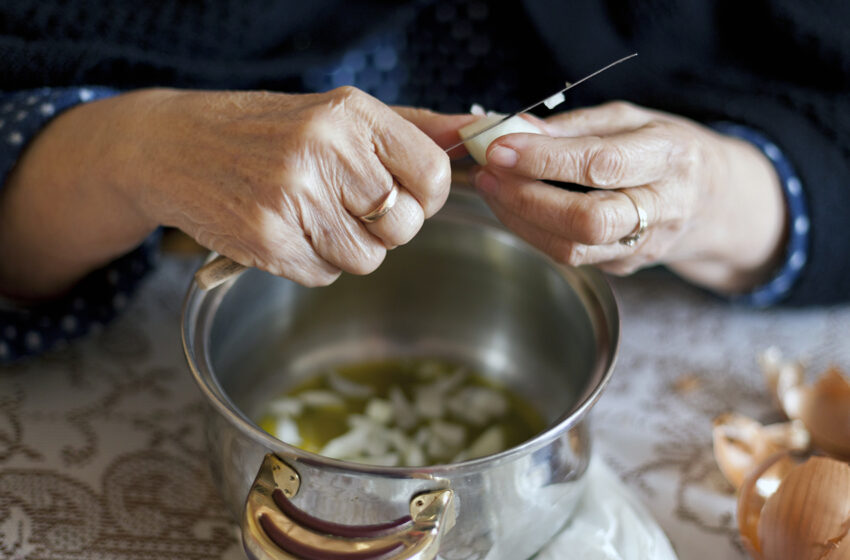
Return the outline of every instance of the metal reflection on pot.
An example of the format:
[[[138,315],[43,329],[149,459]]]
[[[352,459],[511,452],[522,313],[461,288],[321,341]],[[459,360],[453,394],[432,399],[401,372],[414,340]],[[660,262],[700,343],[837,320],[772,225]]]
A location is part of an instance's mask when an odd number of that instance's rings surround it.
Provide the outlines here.
[[[357,557],[418,558],[513,560],[531,557],[565,524],[578,502],[590,449],[585,417],[607,383],[615,361],[620,327],[616,304],[607,282],[596,270],[562,268],[505,230],[473,194],[455,191],[442,211],[428,221],[412,242],[389,253],[385,263],[369,277],[344,276],[331,286],[311,289],[253,270],[209,292],[192,285],[187,296],[183,317],[183,341],[188,363],[210,406],[206,430],[213,474],[227,504],[239,520],[246,516],[243,534],[248,552],[255,558]],[[527,440],[488,457],[417,467],[378,466],[331,459],[287,444],[267,434],[254,421],[271,398],[322,370],[344,363],[435,357],[467,365],[535,405],[548,427]],[[262,476],[276,463],[298,475],[298,491],[286,501],[274,501],[276,479]],[[400,529],[363,535],[362,530],[418,517],[435,536],[425,544],[412,538],[425,530]],[[252,534],[250,527],[263,527],[255,506],[257,500],[283,514],[275,528]],[[428,506],[415,505],[427,496]],[[263,509],[268,523],[272,510]]]

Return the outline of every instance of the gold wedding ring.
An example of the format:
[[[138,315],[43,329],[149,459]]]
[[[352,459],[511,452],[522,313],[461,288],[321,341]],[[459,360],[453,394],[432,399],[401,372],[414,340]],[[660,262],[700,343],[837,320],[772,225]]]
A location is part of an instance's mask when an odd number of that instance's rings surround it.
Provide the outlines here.
[[[374,223],[387,214],[393,207],[397,201],[399,189],[397,185],[393,184],[392,188],[379,205],[374,210],[359,218],[366,223]]]
[[[631,247],[637,243],[645,231],[648,224],[647,215],[643,208],[638,203],[626,190],[618,190],[623,194],[633,203],[638,215],[638,224],[634,230],[628,235],[620,239],[619,242],[624,245]]]

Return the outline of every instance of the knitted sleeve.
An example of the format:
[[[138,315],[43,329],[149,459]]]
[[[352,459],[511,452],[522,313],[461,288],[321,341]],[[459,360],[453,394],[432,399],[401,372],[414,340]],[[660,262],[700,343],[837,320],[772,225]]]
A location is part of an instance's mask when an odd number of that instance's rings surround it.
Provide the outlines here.
[[[124,308],[142,278],[156,262],[159,233],[155,233],[135,250],[87,276],[66,295],[56,300],[36,305],[25,305],[0,299],[0,363],[7,363],[25,356],[41,353],[62,345],[72,339],[97,330]],[[44,89],[0,93],[0,189],[26,146],[50,120],[62,111],[78,104],[114,95],[116,91],[106,88],[76,88]],[[3,266],[15,266],[15,263],[3,263]]]

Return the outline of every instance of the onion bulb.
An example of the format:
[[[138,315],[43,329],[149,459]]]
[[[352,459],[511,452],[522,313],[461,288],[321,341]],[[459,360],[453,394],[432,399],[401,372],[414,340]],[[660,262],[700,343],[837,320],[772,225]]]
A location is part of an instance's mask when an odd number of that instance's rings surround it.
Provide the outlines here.
[[[516,133],[543,133],[540,129],[529,121],[518,115],[511,118],[478,136],[467,141],[471,137],[483,129],[502,119],[506,115],[490,112],[479,119],[459,129],[458,132],[470,154],[478,164],[483,165],[487,164],[486,153],[489,145],[498,138],[507,134]]]
[[[742,535],[756,557],[765,560],[850,560],[850,465],[828,457],[812,457],[803,463],[792,467],[788,455],[771,458],[766,469],[750,478],[740,494],[738,516]],[[761,491],[776,489],[766,499],[762,508],[756,513],[757,505],[760,499],[759,484],[771,472],[771,484],[761,484]],[[756,535],[752,532],[754,517],[758,517]],[[783,477],[777,486],[774,482],[778,472]]]

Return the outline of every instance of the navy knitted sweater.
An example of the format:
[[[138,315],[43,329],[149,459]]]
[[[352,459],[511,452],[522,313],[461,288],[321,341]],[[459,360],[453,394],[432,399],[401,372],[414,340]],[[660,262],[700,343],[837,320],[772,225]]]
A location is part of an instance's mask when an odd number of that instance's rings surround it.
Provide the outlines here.
[[[787,301],[792,304],[821,304],[850,300],[850,49],[850,4],[841,0],[753,0],[749,2],[653,0],[529,0],[495,3],[467,0],[447,2],[371,0],[354,2],[341,0],[282,1],[258,0],[150,0],[145,2],[77,0],[18,0],[0,4],[0,90],[13,91],[41,86],[102,85],[125,88],[159,85],[201,88],[263,88],[293,92],[320,88],[304,80],[312,69],[328,66],[354,44],[384,32],[399,35],[403,87],[389,101],[429,106],[438,110],[463,111],[474,100],[505,111],[625,54],[638,51],[639,58],[576,89],[567,102],[576,107],[617,98],[707,121],[728,120],[751,126],[773,140],[789,158],[801,178],[810,207],[811,241],[807,265]]]

